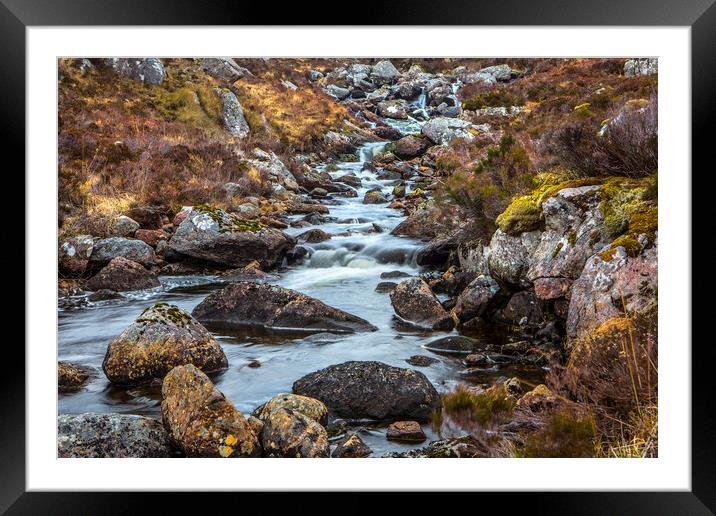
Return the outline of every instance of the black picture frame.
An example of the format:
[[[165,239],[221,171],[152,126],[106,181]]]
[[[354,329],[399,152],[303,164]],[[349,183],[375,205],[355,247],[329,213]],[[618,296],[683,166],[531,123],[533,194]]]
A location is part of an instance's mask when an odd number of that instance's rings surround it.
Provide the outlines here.
[[[341,15],[336,11],[336,4],[327,2],[277,4],[273,7],[255,3],[240,3],[227,0],[102,0],[0,0],[0,104],[1,108],[0,141],[4,156],[19,156],[15,171],[24,165],[24,154],[17,152],[25,141],[25,29],[30,26],[99,25],[300,25],[532,25],[686,26],[691,28],[692,130],[693,168],[713,161],[707,148],[708,128],[714,118],[714,93],[716,89],[716,8],[713,0],[652,1],[648,0],[502,0],[498,2],[447,0],[438,3],[425,0],[402,0],[383,5],[376,4]],[[511,494],[509,506],[525,504],[533,514],[713,514],[716,509],[716,449],[711,431],[714,425],[711,397],[710,372],[715,356],[712,337],[701,341],[692,339],[692,492],[604,493],[533,493]],[[133,512],[144,505],[136,495],[124,493],[27,493],[25,487],[25,359],[22,349],[15,349],[16,356],[4,355],[7,366],[1,375],[0,476],[0,510],[9,514],[40,512],[54,514],[108,514]],[[340,504],[344,507],[365,507],[355,495],[347,495]],[[173,494],[163,509],[168,512],[172,503],[185,504],[187,496]],[[504,506],[504,495],[480,493],[480,508],[488,496]],[[705,309],[693,302],[694,312],[705,316]],[[423,504],[424,496],[411,496],[412,503]],[[698,270],[698,256],[694,256],[691,270]],[[691,343],[668,343],[686,348]],[[15,343],[6,342],[7,347],[18,347]],[[686,180],[690,171],[683,171]],[[699,220],[693,211],[692,220]]]

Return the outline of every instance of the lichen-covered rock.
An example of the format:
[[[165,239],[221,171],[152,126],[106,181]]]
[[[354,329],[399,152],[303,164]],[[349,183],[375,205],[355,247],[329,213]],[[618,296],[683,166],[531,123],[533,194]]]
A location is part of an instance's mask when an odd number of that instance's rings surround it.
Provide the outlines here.
[[[650,75],[658,73],[658,58],[641,58],[637,59],[631,59],[626,61],[624,65],[624,75],[628,77],[640,75]]]
[[[437,117],[431,119],[422,126],[421,132],[425,136],[434,144],[438,145],[445,144],[456,138],[463,138],[467,140],[473,140],[474,136],[471,131],[473,127],[471,123],[461,119],[449,117]]]
[[[250,71],[239,65],[231,58],[224,57],[222,58],[203,58],[201,61],[201,67],[210,75],[221,82],[229,85],[242,78],[252,75]]]
[[[248,282],[238,282],[218,291],[213,292],[196,307],[192,313],[199,321],[228,327],[238,327],[255,326],[273,329],[288,329],[310,331],[323,331],[345,333],[364,331],[374,331],[378,328],[363,319],[325,304],[318,300],[295,291],[274,285],[259,284]]]
[[[543,202],[542,207],[544,218],[545,229],[541,234],[538,244],[531,253],[530,265],[526,273],[527,280],[534,282],[544,278],[560,278],[572,281],[579,277],[587,259],[605,247],[611,241],[604,223],[604,219],[600,206],[602,186],[597,185],[572,188],[565,188]]]
[[[171,457],[174,453],[166,433],[160,422],[154,419],[138,415],[83,413],[85,414],[62,414],[57,417],[58,439],[58,457],[63,458],[161,458]]]
[[[155,273],[148,270],[138,263],[119,256],[114,258],[102,269],[86,283],[86,289],[94,291],[106,289],[111,290],[116,292],[138,290],[152,288],[160,286],[160,283]]]
[[[329,417],[338,417],[350,420],[368,419],[380,421],[389,421],[399,419],[414,419],[418,421],[428,421],[434,410],[440,406],[440,397],[430,381],[420,372],[409,369],[393,367],[380,362],[368,361],[351,361],[328,367],[302,377],[293,384],[293,392],[321,400],[329,409]]]
[[[259,148],[252,149],[252,158],[245,163],[272,178],[272,182],[288,190],[295,192],[299,192],[299,186],[295,177],[291,172],[275,153],[271,152],[267,152]]]
[[[121,215],[113,221],[111,229],[113,236],[124,237],[132,237],[135,233],[140,227],[140,224],[131,218],[125,215]]]
[[[402,159],[410,159],[421,156],[429,148],[431,143],[428,139],[414,135],[408,135],[396,141],[394,154]]]
[[[316,399],[296,394],[286,393],[282,393],[275,396],[268,401],[255,409],[252,415],[260,420],[265,421],[272,412],[280,408],[285,408],[300,413],[322,425],[327,424],[327,416],[328,410],[324,403]]]
[[[130,239],[119,237],[112,237],[97,241],[94,245],[90,257],[90,264],[101,266],[108,264],[113,258],[120,257],[136,262],[145,267],[153,266],[156,262],[156,256],[153,248],[141,240]]]
[[[394,100],[386,100],[378,103],[377,107],[379,115],[386,118],[399,119],[408,119],[407,108],[407,101],[400,99]]]
[[[94,244],[91,236],[87,235],[80,235],[63,240],[60,244],[58,251],[59,274],[65,277],[77,277],[84,274],[92,254]]]
[[[86,383],[89,378],[89,372],[84,367],[64,361],[58,361],[58,391],[61,393],[73,392],[78,390]]]
[[[451,316],[442,306],[439,301],[426,282],[420,278],[412,278],[399,283],[390,294],[391,303],[397,315],[402,320],[416,327],[431,330],[449,330],[453,328],[454,322]]]
[[[209,373],[226,368],[228,364],[225,354],[218,343],[209,332],[188,313],[175,306],[157,303],[143,311],[141,315],[118,337],[109,344],[103,363],[103,369],[110,382],[119,385],[137,385],[163,378],[173,367],[185,364],[193,364]]]
[[[245,118],[243,109],[237,97],[232,91],[217,89],[216,92],[220,97],[222,101],[222,117],[225,129],[230,135],[238,138],[242,138],[246,136],[250,133],[250,128]]]
[[[478,72],[488,74],[492,76],[496,81],[509,81],[512,75],[512,71],[509,65],[505,64],[496,65],[483,68]]]
[[[325,89],[328,94],[332,96],[338,100],[342,100],[349,96],[351,90],[339,86],[334,84],[329,84]]]
[[[400,73],[392,63],[390,60],[382,60],[375,64],[370,71],[370,77],[373,82],[379,85],[384,84],[391,83],[400,77]]]
[[[588,260],[581,274],[572,287],[566,325],[567,336],[574,340],[594,330],[607,320],[625,313],[633,313],[641,311],[656,303],[658,288],[658,241],[635,257],[630,257],[623,247],[617,247],[615,251],[604,257],[597,254]]]
[[[386,434],[386,439],[401,442],[418,443],[426,440],[426,436],[418,422],[414,421],[398,421],[389,425]]]
[[[267,269],[278,265],[287,251],[293,246],[295,240],[278,230],[266,227],[256,222],[244,220],[229,214],[220,209],[202,205],[193,207],[181,223],[168,243],[168,248],[176,252],[196,259],[232,267],[243,267],[255,260],[259,261],[262,268]]]
[[[364,458],[370,456],[373,452],[371,448],[365,444],[358,434],[353,433],[349,436],[340,442],[338,444],[330,456],[336,458]]]
[[[155,58],[107,58],[107,64],[117,73],[150,85],[161,85],[166,75],[164,68],[159,59]]]
[[[388,200],[379,188],[370,190],[364,194],[363,204],[380,204],[387,203]]]
[[[467,287],[459,296],[455,306],[454,311],[459,320],[464,323],[475,317],[483,316],[490,307],[493,301],[500,292],[500,287],[496,281],[489,275],[480,275],[471,282]]]
[[[189,457],[255,457],[261,455],[261,447],[252,427],[241,412],[219,391],[202,371],[190,364],[176,367],[167,374],[163,381],[161,409],[163,423],[169,434],[172,441]]]
[[[497,229],[493,235],[489,245],[488,264],[491,276],[510,285],[525,287],[529,286],[529,282],[525,276],[530,264],[531,254],[539,244],[540,238],[540,233],[536,231],[522,233],[518,236],[509,235]]]
[[[269,413],[265,420],[261,433],[261,441],[263,448],[264,456],[268,457],[325,458],[329,456],[329,445],[326,430],[314,420],[299,412],[288,408],[279,408]]]

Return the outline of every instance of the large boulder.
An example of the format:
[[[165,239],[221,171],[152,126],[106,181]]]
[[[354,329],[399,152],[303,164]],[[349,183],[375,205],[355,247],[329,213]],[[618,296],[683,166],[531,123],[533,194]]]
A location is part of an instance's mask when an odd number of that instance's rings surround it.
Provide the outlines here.
[[[272,329],[288,329],[310,331],[346,332],[375,331],[376,327],[363,319],[327,305],[319,300],[280,286],[245,282],[238,282],[210,294],[191,312],[200,322],[229,327],[255,326]]]
[[[536,248],[540,241],[541,234],[537,231],[520,233],[517,237],[505,233],[498,228],[491,238],[488,254],[488,264],[491,275],[497,279],[513,286],[528,287],[530,283],[525,276],[530,264],[531,254]]]
[[[431,330],[449,330],[453,328],[454,322],[451,316],[442,306],[439,301],[426,282],[419,278],[412,278],[399,283],[390,294],[391,303],[397,315],[404,321],[415,327]]]
[[[269,176],[274,184],[279,185],[288,190],[295,192],[299,192],[299,186],[294,175],[291,172],[275,153],[271,152],[267,152],[259,148],[254,148],[252,152],[252,159],[247,160],[247,164],[253,167],[258,171],[263,173]]]
[[[148,270],[138,263],[119,256],[114,258],[102,269],[86,283],[86,289],[94,291],[106,289],[117,292],[124,291],[141,290],[160,286],[160,283],[155,273]]]
[[[240,79],[252,75],[250,71],[236,63],[233,59],[224,57],[225,58],[202,58],[201,63],[202,69],[219,81],[226,84],[231,84]]]
[[[278,408],[270,413],[265,419],[261,432],[261,441],[265,457],[288,457],[304,458],[328,457],[330,451],[327,433],[323,426],[300,412],[287,408]]]
[[[656,303],[658,288],[658,244],[656,241],[653,246],[643,250],[638,256],[630,257],[623,247],[617,247],[612,253],[599,253],[588,260],[579,278],[573,283],[566,323],[567,336],[573,340],[589,333],[611,318],[641,311]]]
[[[546,315],[542,305],[542,301],[536,297],[534,292],[530,290],[525,290],[514,293],[506,305],[495,313],[494,320],[503,323],[511,325],[536,325],[544,322]]]
[[[338,100],[342,100],[348,97],[350,93],[350,90],[334,84],[328,84],[325,89],[328,94],[332,96]]]
[[[321,424],[326,424],[328,410],[324,403],[316,399],[296,394],[286,393],[282,393],[275,396],[265,403],[256,408],[252,415],[262,421],[266,421],[269,415],[274,411],[282,408],[291,410],[301,414]]]
[[[80,235],[63,240],[60,244],[58,250],[58,262],[60,275],[66,277],[75,277],[83,275],[86,269],[93,250],[94,243],[92,237],[88,235]]]
[[[487,74],[493,77],[496,81],[505,82],[510,80],[512,75],[512,71],[509,65],[505,64],[501,64],[487,67],[480,70],[479,73]]]
[[[237,97],[232,91],[224,89],[216,89],[216,94],[221,98],[222,104],[222,118],[225,129],[230,135],[238,138],[242,138],[246,136],[250,133],[250,128],[245,118],[243,109]]]
[[[489,275],[480,275],[470,283],[464,291],[459,296],[455,306],[454,311],[459,320],[464,323],[475,317],[482,316],[492,305],[496,297],[500,292],[500,287],[496,281]]]
[[[141,240],[130,239],[119,237],[112,237],[95,241],[89,261],[93,265],[102,266],[107,264],[113,259],[117,257],[121,257],[138,263],[145,267],[150,267],[156,263],[156,256],[153,248]]]
[[[395,149],[394,154],[402,159],[410,159],[421,156],[431,145],[431,142],[426,138],[414,135],[408,135],[398,140],[395,144]]]
[[[437,117],[431,119],[422,126],[421,133],[429,139],[434,144],[438,145],[443,144],[447,144],[452,140],[456,138],[461,138],[469,140],[475,139],[471,131],[473,127],[471,123],[461,119],[449,117]]]
[[[208,331],[189,314],[177,307],[163,303],[157,303],[143,311],[141,315],[118,337],[109,344],[103,363],[103,369],[108,379],[114,384],[127,386],[146,383],[156,379],[161,380],[173,367],[185,364],[193,364],[209,373],[227,368],[228,363],[225,355],[219,344]]]
[[[189,457],[255,457],[261,455],[261,445],[252,427],[242,413],[218,390],[204,373],[193,365],[174,367],[163,380],[161,410],[163,423],[169,434],[172,441]]]
[[[109,66],[117,73],[150,85],[160,85],[164,80],[166,75],[164,67],[159,59],[155,58],[109,58],[105,60]]]
[[[61,458],[162,458],[171,457],[174,453],[167,435],[161,423],[154,419],[138,415],[85,413],[81,414],[60,414],[57,419],[58,438],[57,436],[58,456]]]
[[[400,77],[400,73],[392,63],[390,60],[382,60],[375,64],[370,71],[370,77],[373,82],[379,85],[391,83]]]
[[[175,233],[168,243],[168,248],[178,253],[200,260],[231,267],[244,267],[256,259],[264,269],[272,268],[281,263],[284,255],[294,245],[294,240],[279,230],[266,227],[258,223],[241,219],[220,209],[206,206],[195,206],[179,225]]]
[[[440,398],[434,387],[423,374],[415,370],[393,367],[380,362],[370,361],[351,361],[336,365],[333,365],[302,377],[293,384],[293,392],[321,400],[328,406],[331,416],[352,420],[368,419],[380,421],[389,421],[401,419],[413,419],[426,422],[440,405]]]
[[[528,246],[532,248],[529,267],[526,273],[526,279],[531,283],[539,283],[546,278],[550,284],[556,279],[562,279],[571,282],[579,277],[587,260],[608,245],[611,240],[605,225],[600,203],[602,199],[601,191],[602,187],[597,185],[563,189],[542,203],[545,228],[536,247]],[[554,297],[554,289],[541,285],[537,293],[550,292],[550,297]],[[565,282],[559,282],[563,288]]]
[[[422,247],[417,251],[415,256],[417,264],[421,266],[441,267],[447,264],[452,252],[457,248],[457,243],[455,239],[450,237],[434,240]]]

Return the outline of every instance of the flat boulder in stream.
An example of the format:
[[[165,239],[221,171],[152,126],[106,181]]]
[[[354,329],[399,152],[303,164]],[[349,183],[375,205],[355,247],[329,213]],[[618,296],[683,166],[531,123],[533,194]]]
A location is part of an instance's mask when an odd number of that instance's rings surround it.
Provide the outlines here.
[[[265,270],[279,264],[288,250],[294,246],[294,239],[279,230],[265,226],[257,222],[242,219],[233,214],[229,214],[220,209],[207,206],[195,206],[183,220],[168,243],[168,248],[175,252],[195,259],[232,267],[244,267],[256,259]]]
[[[160,283],[155,273],[148,270],[138,263],[119,256],[114,258],[102,269],[86,283],[87,289],[92,291],[105,290],[109,290],[117,292],[139,290],[158,287]]]
[[[398,317],[410,325],[421,329],[434,330],[449,330],[453,328],[455,322],[450,315],[443,307],[426,282],[420,278],[411,278],[398,284],[390,294],[391,303]]]
[[[143,311],[137,319],[118,337],[109,344],[103,363],[103,369],[108,379],[115,385],[127,386],[144,384],[156,379],[160,380],[175,366],[193,364],[205,371],[212,372],[224,369],[228,366],[227,359],[221,347],[209,332],[189,314],[177,307],[163,303],[157,303]]]
[[[203,372],[193,365],[175,367],[166,376],[163,383],[161,409],[162,419],[172,441],[189,457],[255,457],[261,455],[261,447],[254,429],[241,412],[220,392]]]
[[[329,408],[329,417],[357,420],[366,419],[380,421],[389,421],[407,419],[426,421],[430,418],[434,410],[440,406],[440,396],[425,375],[415,370],[395,367],[377,361],[351,361],[340,364],[333,365],[302,377],[293,384],[293,392],[321,400]]]
[[[377,328],[364,319],[332,307],[316,299],[293,290],[274,285],[259,284],[247,282],[238,282],[210,294],[193,310],[192,315],[202,323],[226,327],[245,327],[250,326],[274,329],[336,332],[341,333],[350,333],[364,331],[375,331]]]
[[[425,349],[442,354],[447,354],[466,355],[473,354],[485,349],[490,346],[482,341],[468,337],[462,336],[448,336],[432,341],[425,345]]]

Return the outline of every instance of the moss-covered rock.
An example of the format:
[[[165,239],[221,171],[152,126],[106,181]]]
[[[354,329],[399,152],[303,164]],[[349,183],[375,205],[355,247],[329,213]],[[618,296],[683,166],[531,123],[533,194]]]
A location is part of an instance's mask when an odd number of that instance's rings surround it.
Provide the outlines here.
[[[82,388],[89,378],[89,371],[84,367],[64,361],[58,361],[58,391],[61,393],[73,392]]]
[[[326,430],[314,420],[299,412],[288,408],[278,408],[270,413],[265,419],[261,434],[261,439],[265,457],[301,457],[312,458],[329,456],[329,445]]]
[[[163,423],[170,435],[171,440],[189,457],[255,457],[261,455],[261,447],[252,427],[240,411],[218,390],[204,373],[193,365],[177,366],[168,373],[163,381],[161,410]]]
[[[273,411],[282,408],[287,408],[304,415],[324,426],[327,422],[327,416],[328,410],[324,403],[316,399],[296,394],[287,393],[283,393],[275,396],[269,401],[255,409],[252,415],[260,420],[265,421]]]
[[[175,306],[162,303],[157,303],[143,311],[137,319],[118,337],[109,344],[103,363],[103,369],[110,382],[123,386],[147,383],[157,379],[161,379],[175,366],[192,364],[208,372],[218,371],[227,367],[228,363],[225,355],[219,344],[207,330],[188,313]]]

